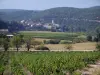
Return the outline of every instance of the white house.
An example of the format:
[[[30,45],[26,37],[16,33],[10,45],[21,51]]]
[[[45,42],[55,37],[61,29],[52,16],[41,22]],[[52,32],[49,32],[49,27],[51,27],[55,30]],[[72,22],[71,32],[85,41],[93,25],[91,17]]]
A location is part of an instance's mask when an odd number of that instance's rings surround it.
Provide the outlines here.
[[[10,34],[5,35],[9,38],[11,38],[15,35]]]

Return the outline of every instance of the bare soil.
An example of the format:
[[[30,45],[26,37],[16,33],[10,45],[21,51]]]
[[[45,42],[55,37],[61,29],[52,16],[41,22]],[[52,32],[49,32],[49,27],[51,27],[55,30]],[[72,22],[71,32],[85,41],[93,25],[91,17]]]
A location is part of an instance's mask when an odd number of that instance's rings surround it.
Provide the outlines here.
[[[83,50],[95,50],[95,48],[96,42],[86,42],[84,43],[80,43],[72,44],[73,48],[73,50],[80,50],[78,51]],[[46,47],[50,48],[50,50],[59,50],[57,51],[62,50],[67,50],[65,48],[65,44],[48,44],[44,46],[48,46]],[[43,40],[51,40],[49,39],[45,39],[39,38],[35,38],[35,40],[43,42]]]
[[[89,64],[89,67],[82,70],[82,75],[100,75],[100,61],[97,61],[96,64]]]
[[[95,50],[95,47],[96,43],[94,42],[88,42],[84,43],[80,43],[72,44],[73,48],[73,50],[78,50],[76,51],[80,50],[78,51],[83,50]],[[67,50],[65,48],[65,44],[47,44],[49,45],[45,45],[49,48],[51,49],[49,50]]]

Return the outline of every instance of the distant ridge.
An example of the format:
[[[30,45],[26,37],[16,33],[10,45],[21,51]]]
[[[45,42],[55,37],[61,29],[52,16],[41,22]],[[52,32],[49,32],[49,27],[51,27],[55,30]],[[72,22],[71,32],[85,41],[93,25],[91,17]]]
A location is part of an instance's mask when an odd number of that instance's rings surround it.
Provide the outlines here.
[[[43,10],[34,10],[22,9],[0,9],[0,12],[9,12],[22,11],[26,11],[24,10],[29,11],[45,11]],[[77,9],[81,9],[94,8],[100,8],[100,6],[94,6],[92,7],[82,8],[70,7],[58,7],[46,9],[44,10],[48,10],[58,8],[70,8]]]
[[[66,31],[70,31],[69,27],[70,28],[73,24],[74,30],[75,31],[90,31],[92,30],[93,32],[94,28],[95,28],[99,26],[100,26],[100,6],[96,6],[87,8],[82,8],[66,7],[59,7],[43,10],[25,10],[21,9],[23,10],[19,9],[0,9],[0,18],[4,20],[5,21],[14,21],[21,22],[23,20],[28,22],[31,23],[34,21],[34,22],[39,23],[45,24],[46,23],[51,23],[52,20],[54,20],[56,24],[59,24],[61,28],[65,30]]]
[[[92,19],[93,20],[97,18],[94,18],[100,16],[100,6],[93,6],[95,7],[85,8],[81,8],[67,7],[58,7],[45,10],[30,10],[16,9],[0,9],[0,18],[2,18],[4,20],[21,20],[26,19],[24,20],[33,19],[38,19],[38,20],[42,18],[42,19],[46,19],[44,18],[48,19],[49,17],[50,20],[55,18],[55,19],[63,17],[61,18],[75,18],[88,19]]]

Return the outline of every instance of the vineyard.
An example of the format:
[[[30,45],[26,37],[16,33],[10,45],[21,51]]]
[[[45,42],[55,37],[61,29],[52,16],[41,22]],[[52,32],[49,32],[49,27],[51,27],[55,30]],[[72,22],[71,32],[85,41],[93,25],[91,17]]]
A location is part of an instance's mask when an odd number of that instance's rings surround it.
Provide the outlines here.
[[[11,75],[11,74],[16,75],[27,75],[26,71],[27,72],[28,71],[33,75],[52,75],[50,74],[55,75],[64,75],[68,72],[69,72],[73,75],[74,71],[78,70],[78,69],[80,70],[85,67],[87,67],[87,64],[94,64],[96,60],[100,59],[100,52],[0,52],[0,75],[8,74],[9,73],[6,73],[8,69],[10,74]]]
[[[85,33],[80,33],[82,32],[78,33],[71,33],[67,32],[69,33],[65,32],[54,32],[40,31],[20,31],[22,32],[18,32],[23,35],[24,35],[25,38],[29,37],[38,38],[52,39],[62,39],[67,40],[65,39],[70,40],[71,40],[80,36],[82,36],[86,37]]]

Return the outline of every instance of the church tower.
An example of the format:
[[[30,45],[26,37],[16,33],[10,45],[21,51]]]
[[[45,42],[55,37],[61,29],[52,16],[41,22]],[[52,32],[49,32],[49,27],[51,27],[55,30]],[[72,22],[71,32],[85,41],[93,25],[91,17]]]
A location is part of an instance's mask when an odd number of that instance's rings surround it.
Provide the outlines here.
[[[53,26],[55,24],[53,19],[52,22]]]

